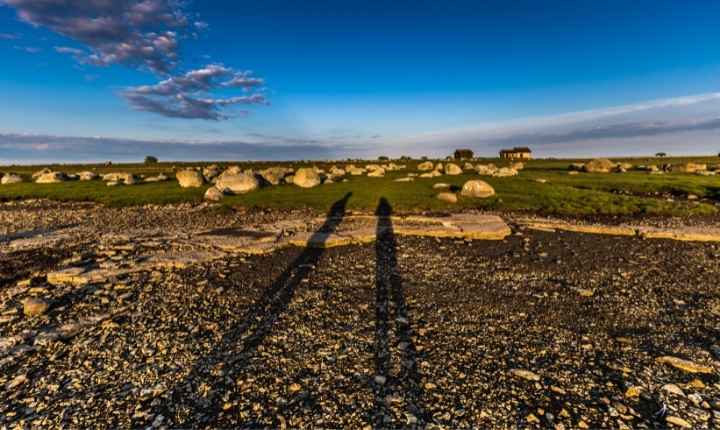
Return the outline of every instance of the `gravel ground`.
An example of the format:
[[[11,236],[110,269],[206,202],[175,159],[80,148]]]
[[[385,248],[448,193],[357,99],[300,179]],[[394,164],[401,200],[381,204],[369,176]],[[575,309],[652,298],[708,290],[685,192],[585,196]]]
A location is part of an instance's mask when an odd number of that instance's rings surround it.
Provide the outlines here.
[[[94,258],[84,247],[63,246],[2,254],[0,261],[0,293],[4,294],[0,338],[0,427],[41,428],[195,428],[406,428],[714,428],[720,427],[720,258],[720,245],[515,229],[515,234],[502,242],[396,237],[387,218],[380,218],[378,240],[374,245],[338,247],[326,250],[289,248],[269,255],[226,258],[181,269],[149,270],[86,286],[50,285],[46,272]],[[187,214],[139,219],[147,214],[125,209],[123,223],[134,226],[152,221],[153,227],[196,228]],[[276,214],[219,214],[202,215],[203,228],[272,217]],[[42,297],[50,306],[42,316],[24,317],[22,302],[29,297]],[[695,374],[667,364],[666,355],[692,361]],[[319,229],[332,232],[338,226],[331,220]],[[123,258],[122,249],[102,258]],[[37,223],[28,222],[22,229],[38,229]],[[7,228],[5,236],[21,230]]]

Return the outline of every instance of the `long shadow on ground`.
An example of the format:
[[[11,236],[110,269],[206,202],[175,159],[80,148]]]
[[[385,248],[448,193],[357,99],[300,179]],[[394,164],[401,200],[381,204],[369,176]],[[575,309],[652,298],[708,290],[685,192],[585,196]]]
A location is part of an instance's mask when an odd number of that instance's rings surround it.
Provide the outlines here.
[[[412,330],[402,281],[397,262],[397,244],[391,219],[392,209],[386,198],[381,198],[376,214],[378,218],[376,233],[376,317],[375,354],[374,407],[372,413],[372,422],[375,429],[406,427],[423,427],[428,421],[428,416],[423,407],[423,385],[418,370],[417,353],[412,338]],[[395,357],[399,364],[399,371],[393,372],[392,366],[392,351],[396,349],[400,353]],[[394,324],[396,341],[392,349],[390,343],[390,324]],[[393,411],[399,404],[406,414],[401,417],[393,417]]]
[[[347,193],[344,198],[333,204],[324,223],[308,241],[315,245],[304,248],[302,252],[269,287],[238,323],[225,333],[223,338],[207,356],[199,360],[185,379],[174,387],[171,394],[171,404],[166,406],[166,416],[182,417],[174,425],[182,428],[202,426],[212,427],[221,412],[222,401],[218,398],[207,398],[197,395],[201,385],[212,387],[213,392],[220,393],[226,391],[224,385],[228,379],[226,372],[212,372],[219,365],[228,372],[243,368],[272,329],[274,324],[286,310],[294,295],[296,289],[303,279],[307,277],[319,261],[325,250],[321,245],[338,227],[344,218],[346,205],[352,193]]]

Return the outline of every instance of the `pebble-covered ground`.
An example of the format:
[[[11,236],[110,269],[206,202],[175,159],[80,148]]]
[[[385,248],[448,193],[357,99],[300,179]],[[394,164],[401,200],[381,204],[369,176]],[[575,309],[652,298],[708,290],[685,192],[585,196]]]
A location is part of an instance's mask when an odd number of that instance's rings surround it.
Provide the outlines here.
[[[502,241],[460,241],[448,239],[394,237],[387,218],[378,221],[384,232],[375,244],[321,249],[289,248],[269,255],[230,257],[185,268],[145,271],[82,286],[49,284],[47,272],[92,260],[132,258],[132,251],[124,248],[95,250],[73,246],[0,253],[0,428],[372,428],[719,428],[720,416],[720,245],[515,229],[512,236]],[[23,303],[35,296],[50,306],[35,318],[23,315]],[[213,227],[229,216],[236,223],[256,215],[214,214],[204,223]],[[142,220],[159,223],[193,218],[183,214]],[[338,226],[329,221],[322,229],[329,232]]]

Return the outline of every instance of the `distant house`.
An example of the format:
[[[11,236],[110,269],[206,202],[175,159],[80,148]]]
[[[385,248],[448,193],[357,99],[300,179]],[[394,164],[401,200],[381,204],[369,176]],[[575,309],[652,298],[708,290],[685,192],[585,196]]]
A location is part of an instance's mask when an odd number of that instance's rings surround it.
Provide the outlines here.
[[[474,154],[472,150],[468,149],[456,149],[454,153],[454,158],[457,159],[472,159]]]
[[[530,160],[532,151],[526,147],[516,147],[511,149],[504,149],[499,152],[501,158],[505,159],[516,160]]]

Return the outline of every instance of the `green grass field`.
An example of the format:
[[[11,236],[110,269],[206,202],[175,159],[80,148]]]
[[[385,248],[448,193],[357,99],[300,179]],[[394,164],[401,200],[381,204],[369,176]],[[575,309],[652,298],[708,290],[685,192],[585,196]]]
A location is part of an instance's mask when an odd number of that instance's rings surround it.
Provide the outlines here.
[[[348,193],[353,193],[347,207],[352,210],[372,211],[381,197],[386,197],[397,212],[450,211],[471,208],[531,212],[544,214],[591,215],[674,215],[678,216],[709,215],[716,213],[715,201],[720,201],[720,178],[677,173],[661,175],[649,175],[643,172],[567,175],[567,167],[572,160],[533,160],[517,177],[497,178],[468,174],[416,180],[407,184],[392,181],[414,171],[418,161],[404,162],[409,167],[405,171],[389,173],[385,178],[348,177],[348,182],[322,185],[309,190],[290,185],[268,187],[245,195],[225,197],[224,205],[265,208],[298,208],[307,207],[322,211]],[[126,186],[108,187],[100,180],[85,182],[68,182],[60,184],[44,184],[26,183],[0,186],[0,199],[45,198],[64,201],[93,201],[112,206],[201,202],[205,188],[183,189],[174,181]],[[16,172],[27,176],[43,167],[66,172],[93,170],[101,173],[127,171],[139,174],[152,175],[163,172],[172,176],[173,169],[209,163],[160,163],[156,165],[72,166],[65,165],[14,167],[0,167],[0,172]],[[443,182],[459,187],[468,179],[483,179],[494,187],[498,195],[488,199],[461,199],[457,204],[448,204],[436,199],[433,184]],[[676,159],[613,159],[638,164],[678,163],[693,160],[713,164],[719,161],[716,157]],[[287,163],[222,163],[223,165],[238,164],[245,168],[260,168]],[[699,196],[703,202],[685,200],[688,193]],[[322,168],[336,163],[313,163]],[[291,163],[295,167],[311,164]],[[536,182],[540,178],[546,179],[547,183]],[[667,195],[676,196],[668,202]]]

